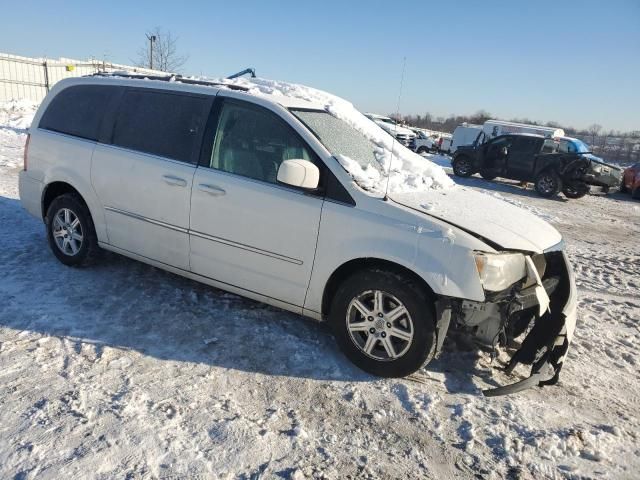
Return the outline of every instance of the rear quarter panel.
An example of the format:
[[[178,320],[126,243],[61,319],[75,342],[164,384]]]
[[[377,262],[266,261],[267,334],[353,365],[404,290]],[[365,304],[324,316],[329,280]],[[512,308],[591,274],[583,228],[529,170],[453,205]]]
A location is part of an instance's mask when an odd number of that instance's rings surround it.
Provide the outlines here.
[[[99,241],[106,241],[106,233],[103,210],[90,181],[91,163],[95,142],[37,128],[32,128],[29,149],[29,174],[33,178],[43,183],[45,192],[48,185],[54,182],[64,182],[76,189],[85,201],[90,211]],[[43,217],[47,212],[42,212]]]

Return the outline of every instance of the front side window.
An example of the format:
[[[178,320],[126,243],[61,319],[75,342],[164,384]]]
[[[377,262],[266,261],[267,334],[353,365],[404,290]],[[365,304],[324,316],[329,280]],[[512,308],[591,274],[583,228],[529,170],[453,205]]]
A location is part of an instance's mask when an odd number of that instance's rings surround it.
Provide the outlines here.
[[[39,124],[39,128],[74,136],[93,141],[98,139],[99,131],[106,108],[116,88],[100,85],[79,85],[66,88],[56,95],[47,108]]]
[[[190,162],[194,158],[198,144],[198,140],[206,118],[208,102],[206,98],[158,91],[131,90],[124,94],[115,124],[113,136],[113,144],[122,147],[179,161]]]
[[[277,172],[280,165],[284,160],[299,159],[314,161],[314,156],[294,130],[276,115],[263,108],[240,102],[225,101],[222,108],[209,166],[215,169],[270,183],[277,183]]]

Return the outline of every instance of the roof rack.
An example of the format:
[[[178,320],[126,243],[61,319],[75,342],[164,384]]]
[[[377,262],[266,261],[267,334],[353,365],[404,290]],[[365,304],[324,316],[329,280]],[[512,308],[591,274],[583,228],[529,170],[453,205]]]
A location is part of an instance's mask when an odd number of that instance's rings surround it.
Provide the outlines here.
[[[101,77],[117,77],[143,80],[143,79],[173,82],[178,82],[191,85],[214,86],[223,86],[233,90],[243,91],[248,92],[249,88],[238,85],[207,80],[201,80],[184,77],[178,74],[158,75],[137,74],[122,72],[98,72],[93,74],[86,75],[90,77],[94,76]]]

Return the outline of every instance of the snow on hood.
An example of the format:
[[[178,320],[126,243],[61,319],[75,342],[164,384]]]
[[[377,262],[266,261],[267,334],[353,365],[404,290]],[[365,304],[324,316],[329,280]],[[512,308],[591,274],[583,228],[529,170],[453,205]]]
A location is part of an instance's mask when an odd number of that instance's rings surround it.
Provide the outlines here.
[[[385,194],[388,170],[391,162],[391,175],[389,181],[389,192],[411,192],[435,189],[440,190],[455,188],[455,184],[441,167],[430,161],[428,157],[418,155],[405,147],[356,109],[350,102],[326,92],[302,85],[258,78],[237,78],[232,80],[220,79],[221,83],[233,84],[248,88],[248,93],[261,96],[278,95],[307,101],[323,107],[328,113],[352,126],[366,137],[376,146],[375,156],[380,168],[369,167],[364,169],[356,160],[341,156],[338,160],[358,185],[374,194]]]
[[[546,221],[536,215],[503,200],[480,192],[461,187],[459,188],[439,191],[433,190],[409,193],[396,193],[391,196],[392,200],[440,219],[485,238],[505,249],[528,251],[540,253],[544,250],[557,244],[562,240],[560,233]]]

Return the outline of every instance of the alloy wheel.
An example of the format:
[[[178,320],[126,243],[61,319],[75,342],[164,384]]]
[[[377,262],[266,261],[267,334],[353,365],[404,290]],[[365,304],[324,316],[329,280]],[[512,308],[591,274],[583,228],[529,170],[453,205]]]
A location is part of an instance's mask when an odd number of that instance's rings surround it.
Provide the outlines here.
[[[56,212],[53,221],[53,237],[56,245],[61,252],[68,256],[74,256],[80,251],[83,241],[83,233],[82,226],[78,217],[73,211],[67,208],[62,208]]]
[[[412,343],[414,332],[413,322],[410,314],[406,307],[395,296],[379,290],[368,290],[358,295],[352,299],[348,306],[346,316],[346,324],[349,335],[354,344],[366,355],[376,360],[383,361],[392,361],[404,355],[409,349]]]

